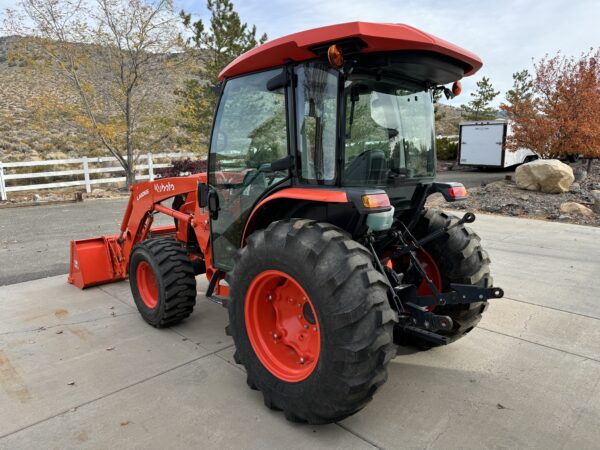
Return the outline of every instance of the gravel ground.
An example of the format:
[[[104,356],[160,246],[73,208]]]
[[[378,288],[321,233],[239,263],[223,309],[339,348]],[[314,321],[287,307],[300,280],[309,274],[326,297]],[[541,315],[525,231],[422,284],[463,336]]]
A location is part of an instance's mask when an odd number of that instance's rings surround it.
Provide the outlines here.
[[[596,214],[592,217],[586,217],[562,214],[559,210],[561,204],[565,202],[576,202],[591,208],[594,200],[590,192],[594,189],[600,189],[600,162],[596,161],[590,174],[583,180],[573,186],[570,192],[559,194],[548,194],[518,189],[513,180],[505,180],[493,182],[482,186],[469,189],[469,198],[465,201],[453,203],[446,203],[440,195],[434,196],[428,201],[428,205],[461,210],[472,210],[510,216],[517,216],[567,222],[586,225],[600,226],[600,215]],[[580,163],[573,165],[575,173],[579,172],[586,165]]]

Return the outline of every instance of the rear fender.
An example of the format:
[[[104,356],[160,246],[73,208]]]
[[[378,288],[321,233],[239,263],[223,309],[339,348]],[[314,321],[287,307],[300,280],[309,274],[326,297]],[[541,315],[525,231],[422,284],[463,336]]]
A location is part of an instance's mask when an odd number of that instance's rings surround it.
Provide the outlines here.
[[[452,202],[461,201],[466,199],[468,195],[467,191],[462,183],[454,182],[435,182],[431,184],[429,194],[438,193],[442,194],[446,202]]]
[[[274,205],[283,200],[290,200],[326,203],[348,203],[349,201],[345,191],[307,188],[287,188],[276,192],[259,202],[255,207],[247,220],[241,240],[242,246],[245,245],[247,237],[255,231],[257,222],[268,206]]]

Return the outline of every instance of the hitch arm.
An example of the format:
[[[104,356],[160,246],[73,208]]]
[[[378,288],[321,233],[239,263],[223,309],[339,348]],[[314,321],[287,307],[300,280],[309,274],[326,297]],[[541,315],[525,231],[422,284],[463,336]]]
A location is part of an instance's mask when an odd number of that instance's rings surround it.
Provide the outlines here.
[[[505,295],[503,289],[499,287],[486,288],[470,285],[451,283],[449,292],[440,293],[435,296],[416,296],[416,290],[413,285],[406,285],[397,287],[396,290],[400,298],[408,304],[412,304],[421,307],[439,306],[480,302],[492,299],[502,298]]]
[[[466,223],[473,223],[477,217],[472,213],[468,212],[463,215],[463,217],[456,222],[452,224],[445,226],[434,232],[417,241],[417,240],[408,244],[401,249],[396,251],[392,256],[392,257],[396,258],[417,250],[426,244],[440,237],[450,230],[458,226],[462,225]]]

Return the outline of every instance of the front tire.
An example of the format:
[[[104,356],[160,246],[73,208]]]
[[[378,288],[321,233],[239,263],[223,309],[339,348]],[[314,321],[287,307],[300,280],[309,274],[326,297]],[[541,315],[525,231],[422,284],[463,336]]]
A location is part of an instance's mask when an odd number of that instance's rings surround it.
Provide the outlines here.
[[[129,277],[132,294],[136,305],[143,319],[152,326],[159,328],[170,326],[180,322],[191,314],[195,305],[196,293],[196,283],[193,266],[186,251],[177,240],[169,238],[158,238],[144,241],[135,245],[132,252],[129,264]]]
[[[389,307],[385,281],[372,265],[371,253],[333,225],[306,220],[294,219],[272,223],[267,229],[254,233],[241,251],[233,271],[228,274],[231,298],[228,305],[230,324],[226,331],[232,336],[236,346],[235,360],[246,368],[248,386],[262,391],[265,404],[272,409],[283,410],[287,419],[318,424],[342,420],[363,408],[387,378],[386,366],[397,351],[393,343],[393,325],[397,320],[395,312]]]

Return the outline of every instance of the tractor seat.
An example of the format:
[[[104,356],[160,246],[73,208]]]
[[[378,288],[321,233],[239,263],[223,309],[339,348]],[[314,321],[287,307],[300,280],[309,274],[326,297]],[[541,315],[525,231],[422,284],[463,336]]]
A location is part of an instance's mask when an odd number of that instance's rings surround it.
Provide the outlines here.
[[[384,151],[377,149],[372,149],[363,152],[354,159],[346,168],[344,176],[345,180],[361,185],[378,185],[386,183],[388,171],[387,160]]]

